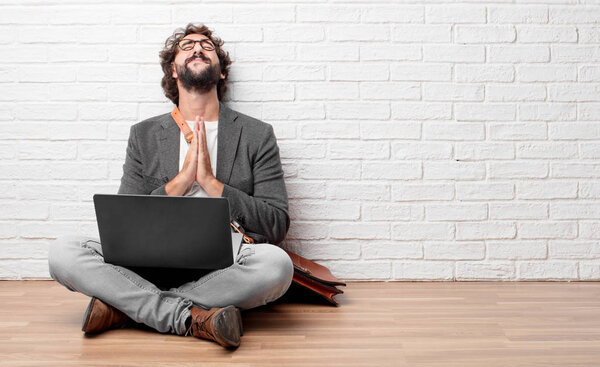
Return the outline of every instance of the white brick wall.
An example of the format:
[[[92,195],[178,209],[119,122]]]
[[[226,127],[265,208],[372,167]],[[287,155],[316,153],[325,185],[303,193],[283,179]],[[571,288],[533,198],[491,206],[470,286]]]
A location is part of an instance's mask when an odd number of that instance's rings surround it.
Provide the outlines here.
[[[117,192],[130,124],[172,109],[160,87],[159,49],[174,29],[192,21],[205,23],[223,38],[234,63],[231,70],[231,88],[226,100],[233,108],[273,124],[279,140],[290,199],[292,225],[285,246],[329,266],[341,279],[386,280],[600,280],[600,2],[584,0],[525,0],[481,2],[417,1],[332,1],[321,3],[282,0],[277,3],[157,0],[141,5],[138,1],[4,0],[0,8],[0,279],[48,278],[46,252],[60,234],[97,235],[91,195]]]

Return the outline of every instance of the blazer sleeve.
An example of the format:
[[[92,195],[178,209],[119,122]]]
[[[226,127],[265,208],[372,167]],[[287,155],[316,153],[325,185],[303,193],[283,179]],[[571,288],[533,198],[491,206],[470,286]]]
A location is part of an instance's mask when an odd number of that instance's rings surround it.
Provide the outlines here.
[[[289,228],[290,222],[288,211],[288,200],[277,142],[271,125],[267,125],[264,138],[259,147],[252,169],[254,191],[252,196],[234,187],[224,184],[222,196],[229,199],[231,218],[237,220],[252,238],[254,234],[263,235],[270,244],[278,244],[283,241]],[[256,236],[258,240],[262,240],[261,236]]]
[[[161,183],[161,185],[156,187],[157,183],[150,180],[154,180],[154,178],[145,176],[143,173],[143,165],[136,132],[136,125],[132,125],[130,129],[130,133],[126,150],[125,162],[123,165],[123,173],[120,186],[117,194],[160,195],[167,195],[165,189],[166,183]]]

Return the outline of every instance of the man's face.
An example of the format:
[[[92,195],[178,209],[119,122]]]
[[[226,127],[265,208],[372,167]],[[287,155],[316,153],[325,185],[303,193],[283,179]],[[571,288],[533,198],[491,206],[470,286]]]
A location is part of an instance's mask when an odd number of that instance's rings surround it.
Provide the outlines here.
[[[207,51],[201,47],[200,43],[196,42],[191,50],[185,51],[177,46],[177,52],[172,67],[172,76],[180,82],[182,87],[189,91],[196,91],[202,93],[210,91],[219,81],[225,77],[221,72],[220,65],[216,50]],[[199,40],[205,39],[209,41],[209,38],[200,34],[191,34],[184,37],[184,39]]]

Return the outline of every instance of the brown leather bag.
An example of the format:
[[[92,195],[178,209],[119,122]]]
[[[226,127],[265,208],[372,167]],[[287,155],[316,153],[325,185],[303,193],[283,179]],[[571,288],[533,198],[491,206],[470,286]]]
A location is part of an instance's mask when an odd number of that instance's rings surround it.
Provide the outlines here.
[[[337,306],[338,302],[333,297],[336,295],[344,292],[335,286],[346,286],[346,284],[338,279],[324,266],[307,259],[288,250],[284,250],[290,257],[294,266],[293,282],[307,289],[320,295],[332,304]],[[233,229],[243,235],[243,241],[246,243],[254,243],[253,239],[245,235],[240,226],[236,221],[232,221],[230,224]]]

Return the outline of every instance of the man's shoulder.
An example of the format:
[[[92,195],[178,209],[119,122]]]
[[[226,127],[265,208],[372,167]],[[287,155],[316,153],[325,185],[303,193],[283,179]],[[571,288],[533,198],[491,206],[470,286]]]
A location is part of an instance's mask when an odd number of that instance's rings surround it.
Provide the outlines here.
[[[163,122],[170,116],[170,113],[171,112],[151,117],[144,120],[133,125],[134,129],[139,132],[150,131],[160,127]]]
[[[263,133],[268,130],[272,129],[272,125],[269,124],[254,117],[247,115],[236,110],[231,109],[238,116],[236,121],[243,126],[245,130],[249,130],[250,132]]]

